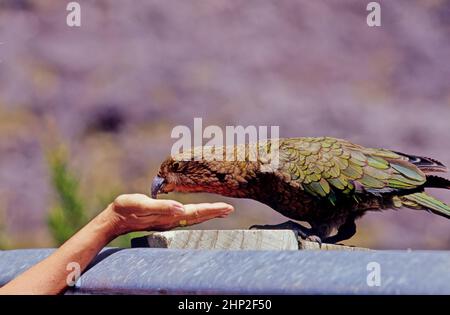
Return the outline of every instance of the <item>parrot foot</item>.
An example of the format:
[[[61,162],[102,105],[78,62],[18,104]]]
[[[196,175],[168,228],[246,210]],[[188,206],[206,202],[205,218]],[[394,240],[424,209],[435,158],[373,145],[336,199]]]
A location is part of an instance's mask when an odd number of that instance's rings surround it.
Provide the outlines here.
[[[319,244],[319,247],[323,246],[322,245],[322,240],[319,236],[315,235],[310,235],[304,239],[311,242],[315,242]]]
[[[355,219],[354,217],[349,217],[343,225],[342,225],[338,228],[338,232],[336,235],[325,238],[324,241],[326,243],[335,244],[341,241],[347,240],[348,239],[352,237],[356,232],[356,228]]]
[[[274,225],[253,225],[248,229],[265,229],[269,230],[276,229],[287,230],[291,230],[295,233],[297,237],[301,238],[301,239],[313,242],[317,242],[321,247],[322,241],[319,236],[315,235],[313,230],[304,226],[300,224],[289,220],[283,223]]]

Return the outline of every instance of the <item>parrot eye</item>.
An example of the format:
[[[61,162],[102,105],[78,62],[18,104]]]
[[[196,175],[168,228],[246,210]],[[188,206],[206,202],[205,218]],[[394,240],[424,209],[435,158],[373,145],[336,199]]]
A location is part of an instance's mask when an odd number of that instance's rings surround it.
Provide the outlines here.
[[[179,164],[180,163],[177,162],[173,163],[172,168],[172,170],[176,172],[176,170],[177,172],[179,168]]]
[[[225,180],[225,174],[219,173],[216,175],[220,182],[224,182]]]

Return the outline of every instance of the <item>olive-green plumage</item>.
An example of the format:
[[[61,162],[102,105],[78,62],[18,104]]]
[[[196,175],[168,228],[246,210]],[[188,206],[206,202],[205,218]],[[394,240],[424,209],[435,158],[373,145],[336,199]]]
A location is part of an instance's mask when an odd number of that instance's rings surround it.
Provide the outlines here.
[[[378,210],[404,207],[431,211],[442,216],[450,218],[450,207],[444,203],[425,193],[423,188],[430,187],[450,189],[450,181],[440,177],[428,175],[432,172],[445,172],[446,168],[443,164],[432,159],[405,154],[384,149],[366,148],[344,140],[327,137],[318,138],[292,138],[271,140],[257,144],[240,145],[222,148],[223,152],[224,161],[214,160],[214,153],[222,151],[198,150],[190,151],[168,159],[162,165],[158,175],[165,183],[153,189],[153,193],[174,191],[189,192],[208,192],[221,194],[226,196],[255,199],[268,205],[289,218],[310,222],[315,234],[322,238],[327,238],[335,227],[342,236],[333,240],[339,240],[351,236],[345,228],[352,227],[352,222],[369,210]],[[276,167],[272,165],[274,143],[279,146],[279,154]],[[235,159],[226,159],[227,154]],[[245,158],[241,159],[236,160],[237,155]]]

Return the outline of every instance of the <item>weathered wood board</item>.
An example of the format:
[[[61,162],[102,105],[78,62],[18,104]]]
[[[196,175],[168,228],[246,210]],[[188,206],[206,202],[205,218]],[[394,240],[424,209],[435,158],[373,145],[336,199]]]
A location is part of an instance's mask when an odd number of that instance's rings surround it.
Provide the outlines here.
[[[151,232],[148,236],[132,239],[132,247],[170,248],[173,249],[204,249],[249,250],[352,250],[367,250],[362,248],[330,244],[322,244],[322,246],[315,242],[311,242],[302,240],[298,240],[294,232],[290,230],[174,230],[176,231],[158,232]]]
[[[287,230],[282,231],[246,230],[176,230],[178,231],[156,232],[151,232],[146,238],[148,247],[157,248],[195,249],[219,249],[240,250],[244,249],[263,250],[298,250],[298,242],[294,232]]]
[[[367,251],[371,249],[366,248],[350,246],[335,244],[329,244],[325,243],[321,244],[321,246],[316,242],[307,241],[303,240],[299,240],[299,250],[337,250],[358,251]]]

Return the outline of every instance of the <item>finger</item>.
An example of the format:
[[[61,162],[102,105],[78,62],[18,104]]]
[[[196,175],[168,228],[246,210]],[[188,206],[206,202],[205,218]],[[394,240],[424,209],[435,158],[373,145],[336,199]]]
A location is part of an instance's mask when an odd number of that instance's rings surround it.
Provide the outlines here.
[[[190,204],[186,204],[184,207],[186,216],[192,216],[190,215],[200,216],[212,214],[227,214],[233,211],[234,211],[234,207],[226,203],[220,202],[216,202],[218,203],[208,203]]]
[[[148,207],[148,209],[152,209],[152,214],[174,215],[181,215],[185,214],[185,210],[184,206],[180,203],[176,201],[172,200],[156,199],[152,199],[150,197],[148,203],[146,203],[146,207]]]
[[[125,207],[133,208],[137,208],[146,212],[146,215],[161,214],[166,214],[170,215],[177,214],[184,214],[184,208],[182,204],[178,202],[173,200],[159,199],[153,199],[145,195],[141,194],[131,194],[129,195],[122,195],[117,198],[115,202],[120,206]]]
[[[218,217],[224,217],[233,211],[234,209],[231,205],[224,203],[203,203],[199,204],[189,204],[184,206],[185,211],[183,213],[174,215],[167,212],[162,214],[149,215],[141,217],[142,223],[149,227],[153,227],[153,229],[164,230],[164,226],[167,229],[181,226],[185,226],[199,223]]]
[[[208,215],[204,215],[200,217],[193,217],[195,218],[190,217],[184,220],[180,220],[178,223],[178,226],[188,226],[198,224],[212,219],[219,218],[223,218],[227,216],[229,214],[220,215],[214,214],[210,214]]]
[[[235,209],[230,205],[225,203],[203,203],[201,204],[193,204],[185,205],[185,215],[183,215],[181,219],[186,219],[189,223],[193,224],[205,221],[213,218],[226,216]]]

